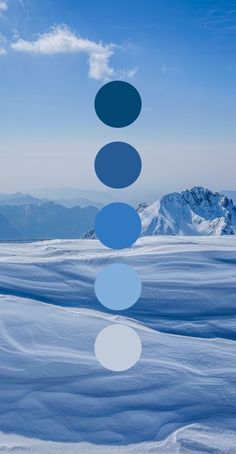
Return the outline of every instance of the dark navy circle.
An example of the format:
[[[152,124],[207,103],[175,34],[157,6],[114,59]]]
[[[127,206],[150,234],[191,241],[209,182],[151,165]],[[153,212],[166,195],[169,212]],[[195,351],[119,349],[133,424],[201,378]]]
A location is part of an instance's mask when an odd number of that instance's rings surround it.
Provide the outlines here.
[[[120,249],[130,247],[139,238],[141,231],[141,221],[139,215],[136,210],[129,205],[124,203],[116,202],[105,206],[99,212],[96,217],[95,224],[95,231],[98,238],[105,246],[114,249]]]
[[[120,128],[125,127],[131,124],[136,120],[140,113],[142,105],[140,94],[134,86],[124,81],[112,81],[101,87],[96,96],[95,101],[95,111],[100,120],[107,125],[116,128]]]
[[[98,153],[95,160],[95,172],[102,183],[109,187],[118,189],[127,187],[131,185],[136,181],[140,174],[142,166],[142,162],[139,154],[135,148],[124,142],[113,142],[104,146]]]

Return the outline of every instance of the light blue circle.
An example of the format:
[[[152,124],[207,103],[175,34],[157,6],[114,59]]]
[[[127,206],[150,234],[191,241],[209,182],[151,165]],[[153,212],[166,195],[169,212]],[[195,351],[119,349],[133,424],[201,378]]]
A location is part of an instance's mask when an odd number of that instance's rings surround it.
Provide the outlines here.
[[[131,206],[125,203],[116,202],[105,206],[97,214],[95,222],[95,231],[98,238],[105,246],[114,249],[121,249],[130,247],[134,244],[140,235],[141,231],[141,222],[140,217],[136,210]]]
[[[142,286],[138,273],[130,267],[124,264],[120,264],[116,263],[108,266],[101,271],[98,275],[95,282],[95,293],[101,304],[111,310],[120,311],[127,309],[134,305],[138,300],[141,294]]]

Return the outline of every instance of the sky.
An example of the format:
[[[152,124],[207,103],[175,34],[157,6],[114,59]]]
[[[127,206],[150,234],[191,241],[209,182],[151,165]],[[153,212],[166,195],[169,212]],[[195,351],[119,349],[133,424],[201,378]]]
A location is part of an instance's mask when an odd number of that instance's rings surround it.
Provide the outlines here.
[[[104,0],[97,1],[59,0],[0,0],[0,192],[31,191],[38,188],[71,187],[106,190],[94,173],[94,160],[100,148],[113,140],[125,141],[136,147],[142,157],[143,169],[140,178],[130,189],[120,192],[121,196],[139,194],[142,200],[149,194],[158,195],[199,185],[215,190],[236,189],[235,175],[236,61],[236,1],[211,0],[120,0],[116,2]],[[99,88],[108,80],[128,80],[139,90],[143,105],[142,112],[137,121],[127,128],[117,130],[104,125],[96,116],[94,109],[94,99]]]

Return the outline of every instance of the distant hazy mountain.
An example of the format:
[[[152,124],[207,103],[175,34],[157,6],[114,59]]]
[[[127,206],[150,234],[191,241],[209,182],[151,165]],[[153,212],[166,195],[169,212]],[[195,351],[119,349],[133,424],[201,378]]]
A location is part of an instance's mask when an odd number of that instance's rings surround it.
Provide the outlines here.
[[[70,208],[78,206],[83,207],[94,206],[98,208],[100,208],[104,205],[103,204],[98,202],[87,199],[86,198],[78,197],[79,198],[65,199],[60,199],[56,202],[63,206]]]
[[[202,187],[194,187],[190,190],[187,190],[180,193],[175,192],[161,197],[158,201],[143,209],[139,210],[142,223],[142,235],[233,235],[236,231],[236,209],[231,199],[222,194],[216,193]]]
[[[78,205],[83,206],[87,206],[92,204],[94,206],[98,204],[100,205],[112,202],[112,197],[107,193],[102,191],[90,190],[86,190],[74,188],[70,188],[64,187],[66,188],[48,188],[37,190],[30,191],[33,195],[42,199],[49,199],[53,201],[56,201],[60,203],[63,201],[63,205],[72,201]]]
[[[0,205],[15,205],[13,206],[19,205],[38,204],[44,203],[40,199],[32,196],[32,195],[25,193],[17,192],[19,193],[7,194],[0,194]]]
[[[92,228],[98,209],[92,206],[84,208],[77,207],[71,208],[67,208],[55,203],[51,202],[37,205],[33,204],[13,206],[6,205],[0,207],[0,240],[21,240],[67,238],[79,238],[83,236],[85,232]]]
[[[0,240],[14,240],[18,238],[19,240],[19,234],[18,232],[4,216],[0,214]]]

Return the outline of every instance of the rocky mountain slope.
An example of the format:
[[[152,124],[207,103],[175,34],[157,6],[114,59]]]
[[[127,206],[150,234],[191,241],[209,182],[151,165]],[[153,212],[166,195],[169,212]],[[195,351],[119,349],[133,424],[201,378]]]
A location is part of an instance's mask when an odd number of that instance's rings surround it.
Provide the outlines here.
[[[218,236],[225,235],[233,235],[236,231],[236,208],[233,203],[233,201],[226,196],[220,193],[214,192],[202,187],[193,187],[192,189],[183,191],[181,193],[173,192],[162,197],[157,201],[143,209],[143,204],[139,210],[142,223],[142,234],[145,235],[207,235],[205,236],[214,235]]]

